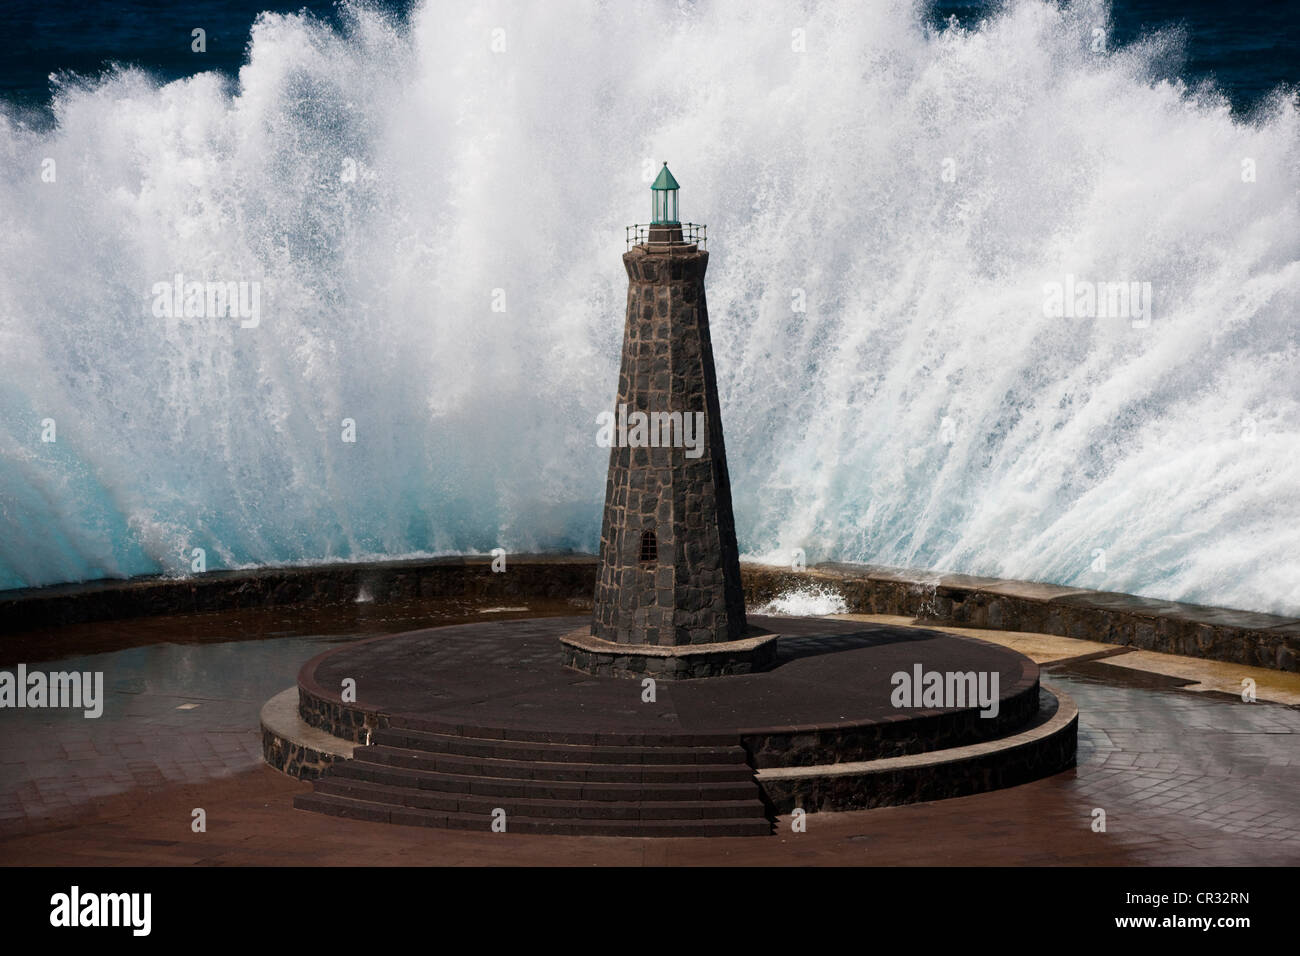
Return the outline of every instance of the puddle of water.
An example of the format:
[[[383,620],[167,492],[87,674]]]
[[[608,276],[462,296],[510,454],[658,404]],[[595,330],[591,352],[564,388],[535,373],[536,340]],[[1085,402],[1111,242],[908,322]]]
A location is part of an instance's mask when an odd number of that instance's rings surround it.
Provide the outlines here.
[[[1102,660],[1075,663],[1057,667],[1046,666],[1042,670],[1052,678],[1067,676],[1082,682],[1151,690],[1175,690],[1198,682],[1192,680],[1112,665]]]
[[[377,635],[475,621],[485,611],[473,600],[461,598],[437,598],[375,603],[265,607],[123,619],[39,629],[6,637],[0,647],[0,666],[36,663],[155,644],[208,644],[230,642],[247,643],[309,636],[327,643],[346,642]],[[522,605],[486,609],[505,617],[540,617],[583,613],[583,608],[565,600],[541,599]]]
[[[143,732],[175,733],[255,729],[257,713],[263,702],[293,684],[302,663],[330,647],[385,634],[482,620],[479,607],[471,600],[441,598],[377,604],[273,607],[118,620],[39,630],[11,636],[0,650],[0,668],[11,670],[21,661],[29,671],[103,673],[102,716],[88,720],[80,709],[4,709],[6,731],[19,734],[70,733],[100,739],[127,725]],[[495,620],[582,613],[566,600],[542,600],[499,610]]]

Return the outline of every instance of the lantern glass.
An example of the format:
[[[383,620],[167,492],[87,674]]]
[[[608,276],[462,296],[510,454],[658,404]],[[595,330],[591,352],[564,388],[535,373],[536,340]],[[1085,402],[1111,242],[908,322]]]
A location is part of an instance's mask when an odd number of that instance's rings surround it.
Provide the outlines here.
[[[678,221],[677,217],[678,205],[676,189],[657,189],[652,191],[652,223],[657,224],[672,224]]]
[[[652,194],[652,224],[665,225],[674,225],[678,223],[678,183],[669,171],[665,162],[659,176],[651,186]]]

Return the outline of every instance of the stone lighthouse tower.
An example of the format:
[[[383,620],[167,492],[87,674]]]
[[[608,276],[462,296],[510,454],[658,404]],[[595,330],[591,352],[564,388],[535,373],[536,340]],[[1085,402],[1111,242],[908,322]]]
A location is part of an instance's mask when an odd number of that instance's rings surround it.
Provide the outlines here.
[[[699,677],[748,672],[770,663],[776,639],[747,631],[729,480],[704,288],[707,257],[704,227],[678,221],[678,184],[665,163],[652,187],[652,223],[629,228],[629,249],[623,257],[629,280],[625,329],[615,409],[605,416],[611,446],[592,624],[587,635],[573,634],[564,639],[566,664],[598,674]]]

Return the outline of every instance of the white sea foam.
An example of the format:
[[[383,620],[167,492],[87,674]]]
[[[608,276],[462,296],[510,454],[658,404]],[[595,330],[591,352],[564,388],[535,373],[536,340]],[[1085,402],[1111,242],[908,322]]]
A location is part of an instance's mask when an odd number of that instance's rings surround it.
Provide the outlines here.
[[[188,568],[190,548],[205,548],[208,568],[433,552],[596,548],[607,452],[593,443],[595,415],[611,404],[624,318],[623,225],[647,217],[646,169],[671,161],[685,218],[710,224],[709,303],[742,549],[1020,577],[1267,610],[1300,612],[1300,122],[1283,95],[1244,120],[1211,90],[1186,90],[1164,70],[1178,59],[1176,35],[1099,55],[1090,49],[1105,6],[1015,0],[982,27],[929,31],[913,3],[736,3],[437,3],[404,26],[358,10],[341,33],[292,15],[259,19],[237,84],[209,74],[161,86],[131,69],[57,91],[52,132],[0,120],[0,587]],[[178,273],[203,281],[260,281],[261,322],[253,329],[227,317],[155,318],[150,289]],[[1151,282],[1152,322],[1044,316],[1043,287],[1069,275],[1090,283]],[[44,418],[58,422],[57,443],[39,442]],[[356,443],[340,440],[343,418],[356,420]],[[57,182],[40,181],[44,159],[56,160]],[[792,30],[804,30],[806,53],[792,51]]]
[[[805,617],[848,613],[847,603],[842,595],[827,587],[807,585],[802,587],[784,592],[763,606],[750,610],[753,614]]]

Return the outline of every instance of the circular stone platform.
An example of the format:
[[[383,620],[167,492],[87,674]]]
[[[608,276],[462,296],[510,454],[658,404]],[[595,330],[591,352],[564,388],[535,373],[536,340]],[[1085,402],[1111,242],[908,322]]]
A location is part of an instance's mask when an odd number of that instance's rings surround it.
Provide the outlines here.
[[[928,631],[821,619],[754,619],[754,624],[781,633],[774,667],[762,673],[696,681],[657,683],[654,702],[643,701],[641,680],[593,677],[562,667],[560,637],[573,632],[583,619],[555,618],[451,626],[372,639],[325,652],[304,665],[299,675],[300,713],[308,723],[342,737],[364,742],[364,731],[386,727],[385,715],[419,716],[465,730],[505,730],[539,739],[656,736],[773,738],[822,732],[828,738],[812,750],[801,740],[802,758],[793,758],[777,745],[761,747],[755,755],[758,767],[894,756],[994,738],[1026,722],[1038,708],[1038,666],[1022,655],[987,642]],[[893,673],[912,672],[918,663],[925,671],[998,672],[998,715],[982,718],[975,708],[895,708],[891,703]],[[340,694],[344,679],[355,680],[356,703],[342,704]]]
[[[301,808],[386,822],[487,829],[494,811],[510,817],[512,831],[649,835],[738,835],[770,832],[770,815],[799,806],[809,810],[870,806],[955,795],[1020,783],[1073,765],[1076,722],[1073,706],[1040,689],[1037,665],[1022,655],[983,641],[922,630],[821,619],[753,619],[753,624],[780,633],[774,667],[761,673],[656,683],[584,674],[563,666],[559,639],[582,625],[584,618],[549,618],[459,625],[381,637],[331,650],[306,663],[298,676],[299,721],[361,746],[323,769],[314,793],[297,798]],[[894,707],[895,673],[915,674],[928,672],[997,675],[997,706],[983,717],[978,706]],[[293,740],[268,748],[268,761],[276,754],[294,753]],[[355,687],[355,700],[343,701],[343,687]]]

